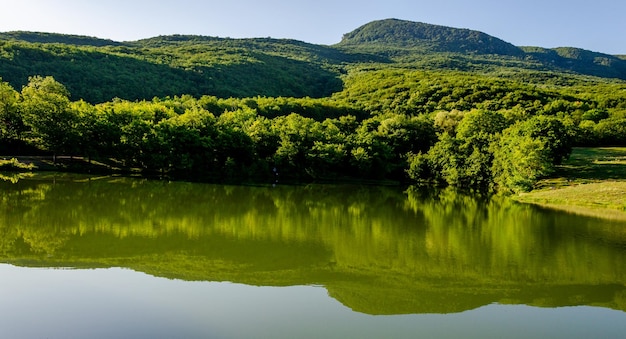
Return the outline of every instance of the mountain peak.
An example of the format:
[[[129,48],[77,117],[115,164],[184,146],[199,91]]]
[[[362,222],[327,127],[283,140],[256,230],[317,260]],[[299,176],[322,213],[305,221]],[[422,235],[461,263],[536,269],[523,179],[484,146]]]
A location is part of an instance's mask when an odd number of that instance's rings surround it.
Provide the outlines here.
[[[522,50],[509,43],[484,33],[477,31],[396,19],[385,19],[368,23],[343,36],[342,41],[337,45],[344,46],[374,46],[404,48],[415,48],[427,51],[484,54],[493,54],[519,56],[523,54]]]

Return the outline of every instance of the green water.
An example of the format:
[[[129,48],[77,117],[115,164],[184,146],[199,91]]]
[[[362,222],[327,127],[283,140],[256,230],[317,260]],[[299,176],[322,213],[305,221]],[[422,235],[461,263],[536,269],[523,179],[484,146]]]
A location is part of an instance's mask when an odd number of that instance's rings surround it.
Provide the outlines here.
[[[0,338],[127,337],[131,338],[366,337],[614,337],[626,332],[626,222],[584,217],[516,203],[504,198],[485,198],[442,191],[370,186],[330,185],[288,186],[230,186],[107,177],[97,178],[49,174],[0,183]]]

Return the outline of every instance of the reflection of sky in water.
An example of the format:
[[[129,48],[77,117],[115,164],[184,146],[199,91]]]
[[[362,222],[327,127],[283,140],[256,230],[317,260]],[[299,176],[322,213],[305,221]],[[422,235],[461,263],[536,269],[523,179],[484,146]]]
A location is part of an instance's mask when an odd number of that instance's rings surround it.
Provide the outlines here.
[[[390,338],[441,337],[514,338],[543,337],[564,338],[619,337],[626,333],[626,313],[603,308],[585,307],[539,308],[524,306],[491,305],[467,312],[446,315],[428,314],[424,315],[372,316],[353,312],[329,296],[324,288],[307,286],[283,287],[259,287],[228,283],[190,282],[162,279],[124,269],[69,270],[20,268],[8,265],[0,265],[0,338],[284,338]]]

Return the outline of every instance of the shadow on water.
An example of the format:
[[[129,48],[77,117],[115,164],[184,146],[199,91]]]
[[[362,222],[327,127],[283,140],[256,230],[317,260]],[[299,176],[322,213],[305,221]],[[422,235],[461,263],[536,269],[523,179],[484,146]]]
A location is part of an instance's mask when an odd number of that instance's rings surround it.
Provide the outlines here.
[[[459,194],[449,190],[430,191],[411,188],[405,191],[395,187],[327,185],[260,187],[229,186],[108,177],[36,176],[0,182],[0,261],[26,267],[124,267],[156,276],[191,281],[225,281],[266,286],[323,285],[330,295],[355,311],[372,314],[441,313],[459,312],[494,303],[521,304],[548,307],[582,305],[599,306],[626,311],[626,228],[623,222],[582,217],[521,204],[502,198],[488,198]]]

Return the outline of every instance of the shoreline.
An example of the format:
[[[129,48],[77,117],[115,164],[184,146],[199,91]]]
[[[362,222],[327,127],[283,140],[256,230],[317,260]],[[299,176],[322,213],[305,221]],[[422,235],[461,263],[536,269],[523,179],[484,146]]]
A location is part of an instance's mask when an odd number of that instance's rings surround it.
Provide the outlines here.
[[[626,220],[626,148],[608,148],[574,148],[570,157],[563,165],[559,166],[554,176],[541,180],[532,191],[511,196],[512,200],[521,203],[525,203],[581,215],[614,220]],[[70,172],[86,174],[102,174],[141,175],[147,177],[152,177],[151,173],[143,173],[137,169],[124,167],[121,163],[109,159],[89,160],[80,157],[56,156],[56,163],[51,156],[0,156],[0,160],[9,160],[14,158],[21,164],[35,168],[26,169],[14,168],[14,171],[29,172],[43,172],[47,171]],[[360,180],[341,180],[346,178],[336,178],[330,182],[356,183]],[[372,182],[368,180],[366,184],[376,184],[389,185],[391,182]],[[327,180],[311,180],[315,182],[324,182]],[[289,184],[289,180],[281,182]],[[248,179],[241,183],[246,184]],[[219,182],[223,180],[213,180]]]
[[[51,156],[0,156],[0,162],[15,159],[23,166],[17,167],[13,166],[3,169],[0,165],[0,171],[20,173],[39,173],[48,172],[71,173],[89,175],[115,175],[141,177],[151,179],[165,179],[175,181],[249,185],[271,185],[280,183],[271,175],[257,177],[233,178],[207,173],[205,177],[197,175],[186,176],[173,173],[166,173],[143,171],[138,168],[124,167],[118,162],[111,159],[105,160],[100,159],[89,161],[82,157],[56,156],[56,163]],[[389,179],[382,180],[353,178],[349,177],[326,178],[322,177],[312,178],[282,177],[280,181],[281,185],[302,185],[318,183],[323,184],[331,184],[397,186],[403,186],[402,182]]]
[[[22,164],[35,166],[34,171],[55,171],[80,170],[89,171],[93,170],[100,171],[108,171],[113,173],[124,172],[132,172],[132,169],[126,169],[112,161],[106,163],[104,162],[93,160],[90,161],[82,157],[58,156],[55,157],[50,155],[46,156],[19,156],[1,155],[0,160],[8,160],[15,159]]]
[[[585,202],[573,202],[567,200],[568,188],[572,188],[575,186],[567,186],[569,187],[557,189],[550,191],[536,191],[520,194],[511,198],[518,203],[530,204],[544,208],[566,212],[583,216],[613,220],[626,221],[626,207],[622,207],[612,204],[603,204],[590,199]],[[582,187],[590,191],[595,189],[589,185],[597,186],[602,184],[606,185],[606,183],[596,183],[594,184],[582,184],[575,187]],[[553,198],[546,196],[545,192],[550,193]],[[624,197],[626,197],[626,191],[624,191]],[[596,189],[599,191],[602,189]]]

